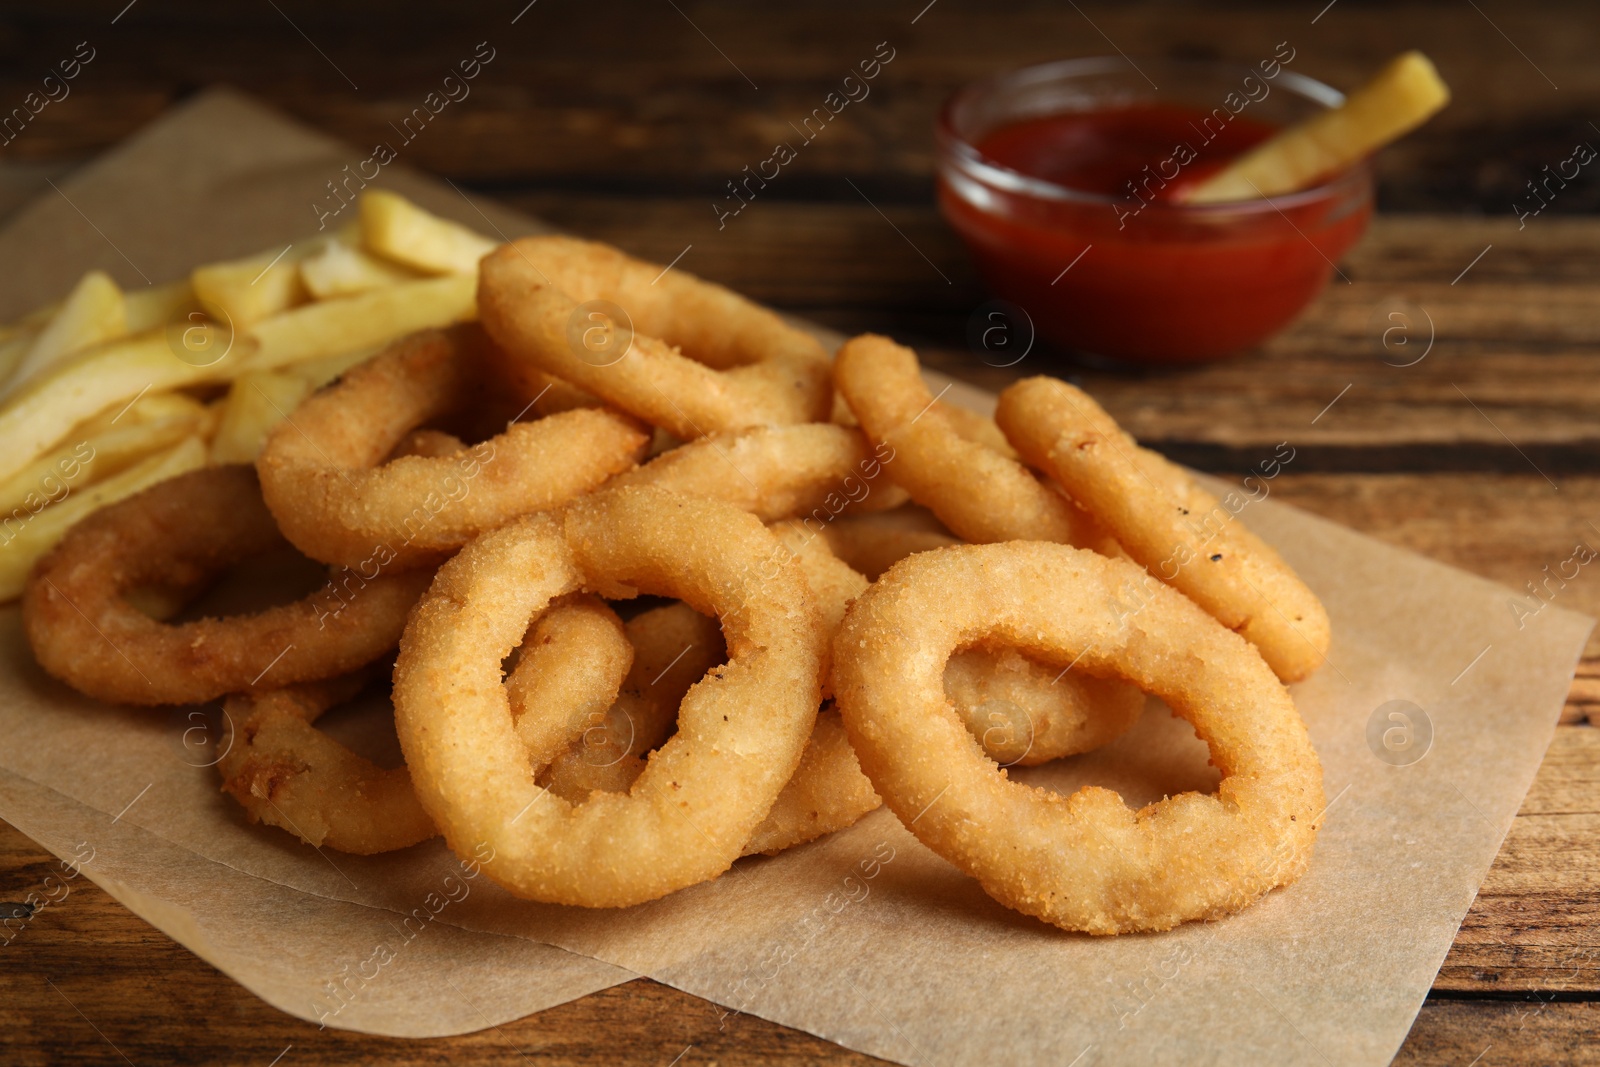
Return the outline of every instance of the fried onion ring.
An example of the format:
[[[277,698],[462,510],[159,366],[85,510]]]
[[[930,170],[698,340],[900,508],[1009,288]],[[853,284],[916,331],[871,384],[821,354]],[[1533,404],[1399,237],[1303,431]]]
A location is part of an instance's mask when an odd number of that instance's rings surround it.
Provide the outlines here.
[[[498,884],[525,898],[592,907],[616,907],[650,900],[723,873],[733,863],[797,767],[816,718],[825,634],[804,582],[793,570],[762,571],[775,545],[757,519],[726,504],[641,487],[599,492],[555,512],[530,515],[478,538],[442,567],[405,629],[394,677],[397,731],[421,802],[459,855],[487,843],[496,856],[482,867]],[[552,598],[584,590],[624,597],[639,589],[674,596],[721,620],[732,658],[699,682],[682,701],[677,734],[652,756],[629,794],[595,793],[576,806],[534,784],[500,676],[501,662]]]
[[[619,698],[602,721],[591,728],[552,764],[539,781],[556,794],[576,804],[594,790],[627,793],[645,767],[645,757],[671,734],[679,704],[693,683],[726,659],[721,632],[715,621],[679,602],[645,612],[624,624],[635,651],[634,666]],[[795,772],[745,846],[743,854],[774,853],[846,827],[881,804],[861,771],[830,703],[820,713]]]
[[[1249,499],[1230,492],[1228,507],[1198,485],[1184,469],[1138,444],[1089,396],[1070,384],[1046,376],[1016,382],[1001,395],[997,415],[1004,430],[1028,462],[1054,478],[1108,526],[1132,559],[1144,566],[1155,578],[1181,591],[1230,629],[1249,639],[1284,682],[1308,677],[1325,660],[1331,637],[1329,619],[1321,602],[1272,548],[1234,518]]]
[[[438,835],[436,827],[416,799],[407,768],[381,769],[315,728],[315,721],[327,710],[354,697],[367,681],[369,672],[359,672],[342,678],[287,687],[258,694],[234,695],[225,702],[224,754],[218,762],[225,790],[242,805],[252,821],[278,826],[311,845],[367,856],[405,848]]]
[[[721,631],[716,621],[679,602],[644,611],[622,625],[634,659],[615,701],[597,721],[592,717],[580,737],[559,754],[539,779],[540,784],[572,803],[583,801],[591,790],[627,792],[644,769],[646,757],[670,736],[676,724],[679,706],[692,686],[727,658]]]
[[[826,421],[832,406],[827,354],[815,339],[733,292],[683,272],[636,260],[607,245],[560,236],[522,238],[491,253],[481,263],[477,308],[486,329],[508,353],[685,440],[753,426]],[[618,305],[631,320],[631,341],[622,342],[619,325],[602,312],[592,328],[584,312],[591,301]],[[601,331],[610,343],[597,353],[584,346],[590,329]]]
[[[886,468],[861,431],[828,424],[814,423],[761,428],[708,436],[668,451],[636,470],[618,476],[607,486],[652,485],[685,495],[722,499],[768,522],[803,516],[825,523],[839,515],[875,511],[898,506],[907,500],[905,492],[882,475]]]
[[[635,653],[615,612],[596,596],[582,594],[555,603],[537,619],[521,644],[521,656],[504,684],[518,737],[528,754],[531,767],[546,767],[611,706],[632,665]]]
[[[286,538],[311,557],[364,571],[434,565],[477,533],[524,513],[556,506],[594,488],[637,461],[649,439],[631,419],[599,409],[578,409],[507,427],[502,434],[456,455],[410,455],[381,463],[416,427],[470,406],[480,393],[491,344],[475,324],[411,335],[304,402],[269,437],[257,461],[263,493]]]
[[[870,580],[874,580],[896,562],[910,554],[963,543],[947,530],[930,512],[917,504],[880,513],[845,516],[823,528],[822,532],[832,552]]]
[[[1289,694],[1254,648],[1173,589],[1157,585],[1148,609],[1128,619],[1109,607],[1125,586],[1143,579],[1143,571],[1124,561],[1053,543],[1013,543],[950,548],[916,555],[898,564],[855,601],[835,642],[834,676],[839,708],[863,768],[889,806],[920,841],[975,878],[1000,903],[1058,926],[1098,934],[1161,930],[1238,911],[1275,887],[1292,883],[1307,867],[1324,804],[1320,764]],[[989,637],[1051,662],[1078,663],[1091,674],[1121,677],[1164,699],[1203,739],[1223,777],[1215,797],[1186,792],[1133,812],[1113,790],[1087,786],[1069,797],[1006,780],[947,706],[941,669],[951,652]]]
[[[321,594],[251,614],[168,625],[140,612],[127,597],[142,587],[195,590],[237,562],[285,545],[263,501],[254,470],[246,466],[221,466],[191,471],[95,512],[77,524],[35,568],[23,597],[23,627],[38,662],[47,672],[90,697],[109,702],[145,705],[201,703],[232,693],[334,677],[371,662],[394,647],[410,609],[429,582],[426,572],[383,574],[361,581],[347,602],[330,612]]]
[[[945,667],[945,692],[953,707],[988,755],[1004,766],[1029,766],[1102,747],[1131,728],[1146,705],[1142,692],[1127,683],[1043,666],[1003,644],[981,642],[953,653]],[[771,529],[794,554],[826,618],[830,633],[837,633],[850,602],[869,588],[867,579],[834,556],[823,538],[814,536],[801,523],[776,523]],[[831,678],[824,688],[831,694]]]
[[[987,754],[1002,766],[1031,766],[1102,747],[1128,731],[1144,709],[1145,697],[1137,688],[1119,680],[1093,677],[1082,672],[1049,668],[1009,647],[980,643],[952,654],[944,670],[945,696]]]
[[[1113,551],[1107,535],[1090,516],[1018,463],[992,447],[963,435],[975,433],[971,425],[953,423],[947,411],[937,406],[923,381],[915,352],[884,337],[865,333],[843,344],[834,363],[834,382],[874,445],[891,447],[891,455],[883,457],[889,475],[963,540],[979,543],[1025,540],[1053,541]]]
[[[798,767],[764,819],[745,844],[743,855],[775,854],[853,825],[863,816],[883,805],[862,769],[831,701],[820,711]]]

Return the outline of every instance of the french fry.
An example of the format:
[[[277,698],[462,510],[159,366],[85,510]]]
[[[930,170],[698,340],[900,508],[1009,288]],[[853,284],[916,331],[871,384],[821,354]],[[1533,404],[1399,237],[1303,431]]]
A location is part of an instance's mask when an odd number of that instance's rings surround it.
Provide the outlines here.
[[[34,562],[57,543],[72,525],[99,508],[132,495],[157,483],[206,465],[206,447],[199,437],[190,437],[169,450],[150,457],[99,483],[76,492],[19,520],[15,514],[0,519],[0,601],[13,600],[21,594]]]
[[[368,251],[429,274],[476,274],[479,260],[499,244],[457,223],[431,214],[399,195],[385,190],[370,190],[362,193],[359,202],[363,243]]]
[[[240,370],[270,370],[302,362],[350,353],[372,351],[419,329],[444,326],[475,317],[476,274],[465,274],[411,281],[357,295],[302,306],[264,320],[238,339],[243,359]]]
[[[127,333],[131,336],[162,326],[176,319],[195,304],[194,294],[188,278],[176,282],[126,291],[124,295],[127,320]]]
[[[64,444],[43,455],[0,484],[0,516],[36,512],[58,495],[77,491],[117,473],[159,451],[168,449],[187,438],[201,433],[209,427],[210,416],[203,404],[191,398],[167,393],[159,397],[146,397],[135,403],[113,425],[104,419],[91,420],[67,435]]]
[[[195,384],[223,380],[231,376],[234,360],[231,356],[202,367],[177,359],[164,331],[152,331],[144,335],[98,347],[55,372],[25,386],[0,406],[0,479],[9,478],[68,435],[71,429],[88,418],[147,393],[159,393]]]
[[[193,397],[177,392],[147,393],[131,403],[119,408],[108,409],[78,424],[67,437],[78,437],[102,433],[114,426],[154,422],[174,418],[194,417],[202,420],[196,424],[196,433],[205,433],[209,425],[206,405]]]
[[[1349,94],[1342,105],[1286,129],[1232,162],[1229,166],[1178,197],[1181,202],[1200,204],[1247,200],[1278,195],[1310,187],[1314,182],[1349,166],[1422,123],[1447,104],[1451,94],[1426,56],[1417,50],[1397,56],[1366,84]]]
[[[32,344],[38,331],[22,325],[11,329],[6,337],[0,341],[0,382],[7,380]]]
[[[366,361],[376,354],[378,350],[359,350],[297,363],[287,369],[306,380],[313,390],[319,389],[338,378],[351,368]]]
[[[219,422],[211,444],[212,463],[253,462],[259,454],[267,436],[306,396],[337,378],[350,368],[371,358],[373,351],[364,350],[297,363],[279,370],[247,372],[236,380],[221,405]]]
[[[6,393],[10,392],[88,348],[127,336],[127,316],[123,292],[105,272],[94,270],[85,274],[19,360],[7,383]]]
[[[210,448],[211,463],[251,463],[259,455],[266,437],[314,388],[306,377],[289,370],[249,372],[240,376],[232,385]]]
[[[36,331],[46,326],[59,310],[64,301],[54,301],[41,306],[23,316],[15,325],[22,327],[30,328]]]
[[[314,299],[320,300],[357,294],[419,278],[418,272],[372,254],[360,246],[358,234],[354,243],[338,238],[328,242],[325,248],[299,265],[302,281]]]
[[[269,251],[241,259],[211,264],[197,268],[191,273],[190,284],[197,299],[221,309],[237,331],[305,302],[309,295],[301,279],[299,265],[301,260],[321,250],[325,242],[320,237],[296,242],[285,249]]]
[[[104,273],[87,274],[64,302],[38,309],[0,333],[0,411],[0,600],[16,596],[34,559],[53,544],[78,517],[155,482],[206,463],[253,461],[270,431],[309,393],[406,334],[474,318],[478,260],[497,243],[387,192],[363,196],[360,221],[335,234],[322,235],[243,259],[201,266],[182,281],[122,293]],[[176,390],[232,380],[227,397],[205,404]]]

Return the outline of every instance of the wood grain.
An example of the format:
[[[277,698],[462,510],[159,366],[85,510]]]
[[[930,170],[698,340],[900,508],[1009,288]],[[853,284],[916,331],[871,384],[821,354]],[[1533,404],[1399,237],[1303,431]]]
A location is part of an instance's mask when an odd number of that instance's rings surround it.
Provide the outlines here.
[[[880,40],[898,52],[871,95],[808,148],[784,179],[789,198],[854,200],[841,175],[854,176],[870,196],[920,203],[929,199],[933,115],[950,91],[996,70],[1064,56],[1112,54],[1256,61],[1284,40],[1297,50],[1292,68],[1347,88],[1365,77],[1382,58],[1408,47],[1426,47],[1456,94],[1450,109],[1382,157],[1383,203],[1391,211],[1466,210],[1508,214],[1530,173],[1566,157],[1600,109],[1600,77],[1591,52],[1595,13],[1584,0],[1528,5],[1486,0],[1475,8],[1449,0],[1363,5],[1344,0],[1312,23],[1321,6],[1233,0],[1209,4],[942,0],[914,22],[926,1],[863,6],[843,0],[746,8],[730,2],[612,2],[600,12],[580,3],[543,0],[512,25],[523,4],[385,5],[374,2],[217,5],[190,0],[138,4],[112,27],[42,0],[9,4],[0,44],[0,100],[21,99],[53,60],[88,35],[100,52],[66,101],[46,108],[6,154],[31,159],[84,156],[109,146],[203,83],[230,81],[359,146],[394,137],[390,125],[419,103],[454,61],[487,39],[498,53],[472,92],[405,148],[408,163],[480,185],[712,195],[740,168],[762,158]],[[1600,201],[1600,185],[1590,181],[1563,190],[1550,212],[1590,213]]]
[[[1285,4],[1254,1],[1051,4],[1017,0],[859,5],[841,0],[749,8],[722,0],[470,5],[144,2],[87,19],[57,4],[21,0],[0,17],[0,112],[22,101],[53,61],[87,38],[98,51],[65,100],[49,106],[0,152],[0,214],[213,81],[231,82],[354,146],[393,139],[392,126],[483,40],[497,50],[472,92],[402,150],[403,161],[662,263],[685,251],[682,267],[845,331],[886,331],[918,346],[930,365],[994,390],[1032,372],[1071,375],[1138,435],[1170,456],[1222,474],[1243,472],[1281,440],[1297,449],[1274,497],[1521,590],[1581,541],[1600,547],[1600,287],[1596,275],[1600,181],[1575,181],[1523,228],[1511,207],[1529,178],[1600,134],[1600,69],[1592,55],[1599,19],[1590,0],[1516,6],[1503,0]],[[958,242],[932,207],[932,117],[950,91],[984,73],[1041,59],[1090,54],[1253,60],[1286,39],[1298,50],[1294,68],[1346,87],[1402,47],[1426,48],[1456,92],[1450,109],[1380,158],[1380,217],[1321,300],[1285,335],[1231,363],[1172,373],[1114,371],[1067,362],[1040,349],[1007,371],[986,366],[966,347],[967,322],[985,298]],[[657,1064],[870,1062],[815,1037],[745,1016],[720,1029],[708,1003],[643,979],[493,1030],[444,1041],[397,1041],[319,1030],[276,1012],[85,883],[0,950],[0,1062],[9,1063],[353,1063]],[[1591,640],[1546,760],[1396,1062],[1426,1065],[1600,1063],[1600,637]],[[727,180],[758,159],[880,40],[897,50],[869,99],[851,107],[747,210],[719,229],[712,207]],[[25,895],[51,867],[50,857],[9,827],[0,827],[0,901]],[[1600,571],[1587,568],[1558,592],[1558,605],[1600,615]]]

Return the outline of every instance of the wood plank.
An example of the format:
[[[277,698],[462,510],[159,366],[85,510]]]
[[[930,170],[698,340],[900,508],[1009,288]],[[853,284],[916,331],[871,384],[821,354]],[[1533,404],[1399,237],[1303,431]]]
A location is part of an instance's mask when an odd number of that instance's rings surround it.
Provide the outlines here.
[[[1456,91],[1447,112],[1384,155],[1380,169],[1386,205],[1402,210],[1480,210],[1506,214],[1538,168],[1564,160],[1600,108],[1600,79],[1586,45],[1593,10],[1578,0],[1529,8],[1494,1],[1471,8],[1445,0],[1388,4],[1380,10],[1342,3],[1313,25],[1304,12],[1262,2],[1083,4],[942,2],[912,25],[921,3],[867,10],[841,0],[751,12],[725,0],[672,6],[642,1],[610,5],[603,19],[579,5],[540,5],[520,20],[464,9],[284,0],[281,15],[267,5],[219,6],[190,0],[138,7],[95,38],[100,53],[66,100],[47,108],[7,153],[33,159],[84,156],[115,143],[198,85],[228,80],[359,146],[394,137],[390,125],[419,103],[453,60],[487,37],[498,54],[469,97],[404,149],[408,163],[483,183],[712,193],[743,166],[761,159],[880,41],[891,41],[898,54],[867,99],[849,109],[787,169],[792,196],[854,197],[837,174],[869,179],[869,194],[925,201],[932,167],[931,124],[942,99],[961,84],[1000,69],[1069,55],[1125,54],[1257,61],[1287,39],[1299,53],[1291,67],[1346,87],[1364,78],[1381,58],[1407,47],[1426,47]],[[69,11],[35,0],[8,8],[12,31],[0,40],[0,101],[21,100],[54,54],[67,55],[85,33]],[[1583,213],[1600,204],[1600,185],[1580,182],[1561,192],[1549,212]]]
[[[292,1045],[284,1064],[312,1062],[406,1065],[464,1062],[492,1064],[610,1064],[659,1067],[693,1046],[683,1063],[768,1061],[779,1064],[864,1064],[882,1062],[846,1051],[822,1039],[749,1016],[720,1021],[721,1012],[706,1001],[648,980],[634,981],[493,1029],[449,1039],[419,1040],[381,1038],[318,1028],[277,1011],[136,917],[92,883],[79,878],[63,902],[40,911],[0,954],[0,1062],[21,1067],[77,1061],[120,1063],[117,1051],[136,1064],[268,1064]],[[57,869],[55,859],[12,828],[0,822],[0,901],[22,897]]]
[[[1415,1024],[1394,1062],[1395,1067],[1543,1067],[1556,1064],[1584,1067],[1600,1063],[1600,1004],[1524,1001],[1447,1000],[1430,998],[1424,1005]]]
[[[424,1064],[446,1056],[489,1062],[661,1064],[691,1046],[697,1056],[831,1065],[876,1062],[813,1037],[751,1017],[732,1019],[719,1029],[718,1013],[707,1002],[644,979],[482,1033],[444,1040],[408,1041],[322,1031],[277,1012],[139,920],[92,884],[82,884],[57,908],[47,909],[6,949],[8,966],[0,973],[0,1047],[7,1063],[46,1065],[97,1047],[111,1057],[85,1019],[134,1062],[268,1062],[290,1044],[299,1056],[330,1062]],[[1524,985],[1497,987],[1530,991],[1522,1001],[1465,1001],[1433,998],[1425,1005],[1398,1063],[1465,1063],[1498,1033],[1509,1039],[1491,1063],[1581,1062],[1550,1055],[1552,1041],[1594,1033],[1595,1019],[1554,998],[1577,992],[1570,961],[1542,962],[1531,932],[1522,930],[1520,945],[1477,966],[1523,969]],[[0,826],[0,896],[21,895],[54,868],[53,858],[10,827]],[[1450,972],[1463,952],[1491,953],[1475,943],[1481,901],[1441,977],[1440,990],[1464,988]],[[169,1025],[174,1018],[204,1019],[206,1025],[186,1028],[181,1049],[172,1044]],[[1482,1031],[1484,1039],[1461,1059],[1461,1044]],[[1555,792],[1540,782],[1529,798]],[[1506,843],[1508,853],[1519,837],[1516,829]],[[151,1003],[164,1005],[152,1016]]]
[[[1528,992],[1545,998],[1591,996],[1600,991],[1600,730],[1588,725],[1560,727],[1533,786],[1434,983],[1435,991],[1486,993]]]

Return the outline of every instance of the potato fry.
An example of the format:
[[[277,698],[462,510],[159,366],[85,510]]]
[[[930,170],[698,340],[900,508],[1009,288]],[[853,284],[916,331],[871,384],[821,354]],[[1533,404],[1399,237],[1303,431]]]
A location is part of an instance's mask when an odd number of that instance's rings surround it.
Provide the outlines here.
[[[1343,104],[1286,129],[1233,161],[1224,169],[1176,198],[1182,203],[1203,204],[1248,200],[1279,195],[1310,187],[1318,179],[1345,168],[1421,124],[1448,103],[1451,94],[1426,56],[1418,51],[1407,51],[1389,62],[1375,77],[1348,95]]]
[[[360,246],[359,234],[354,242],[348,242],[341,237],[330,241],[324,249],[299,264],[302,281],[314,299],[320,300],[357,294],[419,278],[418,272],[372,254]]]
[[[181,313],[196,304],[193,290],[188,278],[175,282],[124,292],[127,321],[127,334],[131,336],[162,326],[179,317]]]
[[[321,237],[296,242],[285,249],[271,250],[241,259],[211,264],[194,269],[189,279],[196,299],[221,309],[230,319],[236,331],[306,302],[310,297],[300,277],[299,262],[322,249],[325,242]]]
[[[21,594],[34,562],[57,543],[72,525],[99,508],[132,495],[152,485],[206,465],[206,447],[199,437],[190,437],[168,451],[155,455],[97,484],[71,494],[19,522],[14,516],[0,520],[0,602],[13,600]]]
[[[114,426],[154,422],[168,419],[194,417],[198,419],[196,433],[204,434],[209,428],[208,406],[193,397],[178,392],[147,393],[122,408],[110,408],[78,424],[68,436],[81,437],[105,432]]]
[[[0,484],[0,516],[34,513],[58,496],[87,487],[209,428],[210,414],[197,400],[173,394],[140,399],[112,425],[105,419],[90,420],[67,435],[64,444],[43,455]]]
[[[313,390],[319,389],[343,375],[349,369],[372,358],[379,350],[358,350],[331,356],[297,363],[288,368],[293,373],[305,379]]]
[[[0,405],[0,479],[9,478],[48,449],[64,440],[75,425],[148,392],[159,393],[190,385],[227,379],[236,363],[232,356],[206,366],[197,366],[176,357],[163,331],[152,331],[144,335],[98,347],[57,371],[22,388]]]
[[[399,195],[385,190],[370,190],[363,193],[359,201],[363,243],[368,251],[429,274],[475,274],[479,260],[500,244],[459,224],[431,214]]]
[[[290,369],[272,371],[257,371],[244,374],[234,381],[224,406],[216,434],[210,445],[210,460],[214,464],[255,462],[267,435],[314,389],[311,381]]]
[[[6,386],[7,394],[90,347],[127,336],[127,318],[123,292],[110,277],[101,271],[93,270],[83,276],[19,361]]]
[[[261,322],[239,338],[243,360],[239,370],[270,370],[310,360],[350,353],[374,350],[405,335],[429,327],[440,327],[476,317],[476,274],[464,274],[408,282],[347,297],[315,303],[287,311]]]
[[[34,309],[22,317],[15,325],[19,327],[38,331],[48,324],[51,319],[55,317],[64,301],[54,301]]]
[[[7,380],[33,343],[37,334],[36,330],[26,327],[15,327],[0,343],[0,382]]]

